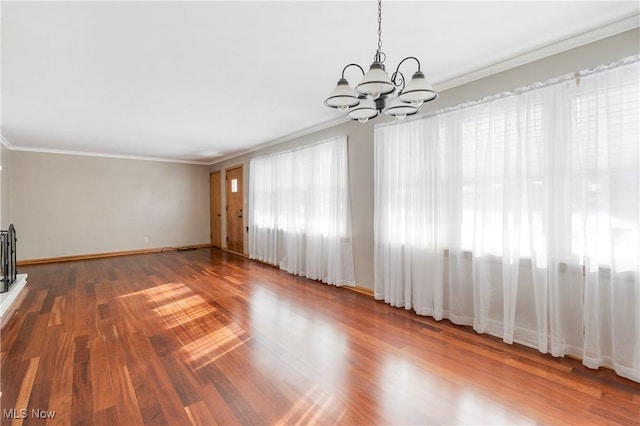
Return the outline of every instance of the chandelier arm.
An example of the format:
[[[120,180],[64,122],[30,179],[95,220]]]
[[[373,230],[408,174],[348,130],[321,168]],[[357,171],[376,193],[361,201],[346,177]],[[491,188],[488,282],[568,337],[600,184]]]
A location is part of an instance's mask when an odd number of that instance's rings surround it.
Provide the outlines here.
[[[365,72],[361,66],[355,63],[352,63],[345,66],[342,71],[342,79],[346,78],[345,77],[345,72],[348,68],[353,66],[359,68],[363,75],[365,75]]]
[[[405,58],[398,64],[398,65],[394,74],[398,72],[402,64],[406,61],[411,59],[415,60],[418,66],[418,71],[421,71],[421,67],[420,62],[416,57],[410,56]]]
[[[415,60],[418,66],[418,71],[420,71],[420,62],[416,57],[410,56],[401,60],[391,77],[392,82],[396,87],[400,87],[400,92],[404,90],[405,84],[405,79],[403,74],[399,71],[402,64],[406,61],[411,59]]]
[[[400,88],[400,93],[403,89],[404,91],[405,83],[405,79],[403,74],[398,69],[392,74],[391,79],[391,83],[392,81],[393,85]]]

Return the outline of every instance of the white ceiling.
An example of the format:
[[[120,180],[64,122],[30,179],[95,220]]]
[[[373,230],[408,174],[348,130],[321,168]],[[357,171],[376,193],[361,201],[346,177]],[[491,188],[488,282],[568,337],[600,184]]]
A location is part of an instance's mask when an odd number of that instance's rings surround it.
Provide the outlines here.
[[[325,2],[18,2],[2,1],[2,34],[2,128],[2,142],[15,149],[66,151],[208,163],[341,118],[341,114],[324,106],[322,102],[333,88],[344,65],[354,61],[366,67],[370,62],[377,44],[377,7],[375,1]],[[389,69],[406,56],[418,56],[428,77],[439,91],[468,80],[499,63],[569,39],[584,40],[638,25],[639,1],[534,2],[383,1],[383,47]],[[347,74],[354,82],[360,76]]]

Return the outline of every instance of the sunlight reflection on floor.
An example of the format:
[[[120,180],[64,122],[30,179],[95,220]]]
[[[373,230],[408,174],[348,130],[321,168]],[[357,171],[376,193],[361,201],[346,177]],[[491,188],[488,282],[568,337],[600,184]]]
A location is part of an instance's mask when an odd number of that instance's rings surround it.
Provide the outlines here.
[[[277,421],[277,424],[286,424],[299,425],[316,424],[321,419],[326,417],[326,413],[335,409],[336,403],[334,396],[319,389],[318,386],[313,386],[300,398],[296,402],[286,414],[282,418]],[[337,416],[335,423],[338,424],[344,415],[345,411],[344,408],[341,413]]]
[[[429,423],[446,424],[533,424],[532,420],[496,402],[476,391],[470,390],[468,383],[460,383],[459,377],[449,373],[448,381],[443,381],[442,377],[448,372],[439,370],[436,376],[431,376],[425,368],[415,365],[413,361],[401,356],[386,356],[382,364],[380,382],[385,384],[378,400],[385,417],[398,420],[402,423],[411,423],[420,418]],[[423,395],[424,403],[419,406],[415,406],[415,395]],[[459,401],[458,406],[452,406],[450,401]],[[446,411],[442,411],[442,407],[447,407]]]
[[[206,303],[203,298],[197,295],[179,299],[172,302],[163,304],[157,307],[154,311],[163,318],[168,327],[173,328],[177,326],[184,325],[201,317],[212,314],[215,310],[212,306]]]
[[[143,298],[150,306],[155,307],[151,311],[158,315],[170,329],[180,329],[175,331],[182,345],[179,351],[192,364],[195,369],[199,369],[246,343],[239,337],[245,332],[235,323],[224,325],[214,319],[215,308],[202,297],[187,286],[181,283],[169,283],[152,288],[136,292],[122,297],[131,298]]]
[[[214,331],[190,343],[186,344],[180,351],[188,356],[188,360],[192,362],[193,366],[198,369],[217,360],[217,359],[234,350],[246,342],[239,339],[238,336],[243,332],[237,324],[232,324]]]
[[[169,283],[162,285],[160,285],[128,294],[120,297],[125,298],[140,296],[144,296],[148,300],[156,304],[161,304],[168,299],[174,299],[188,293],[193,293],[193,290],[181,283]]]
[[[311,424],[321,419],[332,418],[337,423],[344,416],[345,408],[341,401],[345,396],[346,388],[345,378],[348,374],[349,362],[349,340],[337,323],[320,313],[297,307],[295,302],[265,289],[257,288],[252,294],[250,307],[251,325],[251,335],[271,346],[273,351],[278,356],[269,356],[257,351],[252,352],[253,364],[261,367],[261,371],[275,380],[285,380],[289,378],[294,382],[302,375],[306,380],[302,383],[314,382],[311,389],[299,389],[304,393],[277,424]]]

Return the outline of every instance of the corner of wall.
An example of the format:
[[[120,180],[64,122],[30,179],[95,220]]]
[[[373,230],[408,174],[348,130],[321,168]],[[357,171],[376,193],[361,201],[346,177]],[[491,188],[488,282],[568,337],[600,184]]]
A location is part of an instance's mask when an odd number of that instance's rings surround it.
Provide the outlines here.
[[[11,152],[5,145],[0,143],[0,229],[7,229],[10,222],[10,164]]]

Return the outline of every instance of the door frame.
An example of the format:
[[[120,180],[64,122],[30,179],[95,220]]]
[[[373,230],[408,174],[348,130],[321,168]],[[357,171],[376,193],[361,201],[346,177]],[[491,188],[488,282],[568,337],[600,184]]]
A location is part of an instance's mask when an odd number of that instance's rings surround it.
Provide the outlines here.
[[[218,248],[222,248],[222,243],[223,239],[222,236],[223,232],[222,219],[223,218],[222,213],[222,202],[223,204],[222,195],[222,170],[216,170],[214,171],[210,171],[209,175],[210,191],[210,241],[212,246]],[[214,200],[213,175],[219,174],[218,181],[218,185],[217,192],[219,207],[219,214],[214,212]],[[214,242],[214,228],[214,214],[218,214],[220,223],[218,231],[219,233],[219,240]]]

